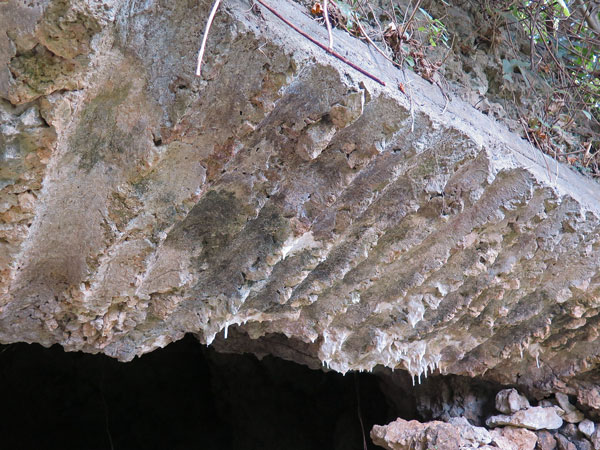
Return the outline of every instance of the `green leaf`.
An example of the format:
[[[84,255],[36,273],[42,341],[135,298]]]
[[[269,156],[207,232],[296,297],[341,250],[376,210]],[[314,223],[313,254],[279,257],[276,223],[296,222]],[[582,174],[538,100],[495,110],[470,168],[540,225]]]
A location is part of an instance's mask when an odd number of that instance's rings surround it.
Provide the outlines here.
[[[586,110],[582,110],[582,113],[586,116],[588,120],[592,120],[592,118],[593,118],[591,113]]]
[[[557,0],[557,1],[561,7],[565,16],[568,17],[570,16],[570,12],[564,0]]]
[[[424,9],[420,7],[419,8],[419,9],[424,16],[430,20],[433,20],[432,16]]]

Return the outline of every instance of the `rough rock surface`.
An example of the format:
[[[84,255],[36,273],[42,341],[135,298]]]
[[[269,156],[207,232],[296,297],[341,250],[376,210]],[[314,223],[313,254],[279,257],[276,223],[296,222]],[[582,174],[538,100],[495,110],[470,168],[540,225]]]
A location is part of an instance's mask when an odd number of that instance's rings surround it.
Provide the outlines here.
[[[446,450],[456,450],[468,448],[481,448],[493,441],[490,435],[484,428],[474,427],[466,421],[456,421],[452,424],[438,421],[432,421],[425,424],[417,421],[408,421],[400,418],[385,426],[374,426],[371,432],[371,437],[374,443],[389,450],[400,450],[436,448]]]
[[[375,426],[370,433],[374,443],[389,450],[436,449],[442,450],[485,449],[518,450],[534,450],[537,440],[536,434],[531,431],[520,428],[506,427],[489,431],[484,428],[471,425],[466,418],[452,418],[448,423],[437,421],[432,421],[424,423],[399,419],[385,426]]]
[[[317,360],[338,371],[371,369],[378,365],[408,370],[417,380],[436,370],[522,386],[539,397],[558,391],[576,395],[589,411],[600,411],[596,397],[580,392],[598,382],[600,283],[599,185],[553,163],[489,118],[456,99],[447,104],[437,88],[408,72],[405,76],[353,38],[336,30],[336,44],[347,57],[387,82],[382,87],[312,45],[266,11],[256,12],[243,0],[225,0],[211,30],[202,78],[194,78],[195,58],[211,1],[109,0],[0,1],[0,64],[0,342],[28,341],[109,355],[125,361],[192,333],[207,344],[234,324],[251,339],[280,334],[298,342],[297,358]],[[278,11],[325,42],[325,31],[297,5],[281,0]],[[412,86],[412,100],[396,89],[399,81]]]
[[[516,389],[505,389],[498,392],[495,399],[495,406],[498,411],[504,414],[510,414],[523,409],[529,408],[530,404],[527,398],[519,393]]]
[[[589,438],[594,434],[596,426],[595,423],[588,419],[584,419],[583,421],[579,422],[578,426],[578,430],[587,437]]]
[[[537,432],[537,442],[537,446],[539,450],[555,450],[557,445],[556,439],[553,434],[547,431],[541,431]]]
[[[595,449],[599,449],[600,447],[600,430],[597,426],[596,429],[592,435],[590,437],[591,442]]]
[[[558,429],[564,424],[559,414],[560,408],[554,407],[545,408],[543,407],[532,407],[527,409],[518,411],[511,415],[502,415],[492,416],[485,422],[489,427],[506,426],[522,427],[534,430],[551,429]]]
[[[561,416],[565,422],[572,423],[577,423],[581,422],[584,418],[583,413],[570,403],[568,396],[565,394],[558,392],[555,396],[559,406],[565,412],[561,414]]]
[[[496,446],[503,450],[534,450],[538,439],[537,438],[536,434],[531,431],[521,428],[511,427],[506,427],[495,429],[490,432],[494,443]]]

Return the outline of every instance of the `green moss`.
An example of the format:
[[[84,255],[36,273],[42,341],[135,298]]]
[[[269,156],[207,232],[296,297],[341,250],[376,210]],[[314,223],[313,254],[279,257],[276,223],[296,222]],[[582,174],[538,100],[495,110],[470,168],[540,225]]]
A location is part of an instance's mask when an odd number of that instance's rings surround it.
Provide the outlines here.
[[[72,62],[53,54],[41,45],[37,45],[32,49],[12,59],[10,63],[9,68],[15,80],[18,87],[13,96],[17,96],[14,100],[20,103],[32,100],[40,96],[45,95],[57,90],[64,89],[75,89],[77,86],[74,80],[79,68],[76,63]]]
[[[246,220],[246,215],[242,204],[233,193],[224,191],[209,191],[190,211],[185,220],[176,225],[170,233],[165,243],[178,248],[188,248],[199,244],[203,247],[201,259],[209,259],[213,257],[230,243],[233,237],[242,227]]]
[[[255,219],[248,220],[253,211],[232,193],[225,191],[209,191],[192,209],[181,223],[177,224],[169,234],[165,244],[181,249],[188,249],[201,246],[202,250],[197,262],[199,266],[208,261],[210,265],[223,266],[228,264],[222,258],[228,259],[237,255],[255,255],[254,259],[258,258],[262,260],[266,255],[271,254],[280,247],[290,234],[289,224],[275,205],[266,205]],[[234,249],[234,254],[228,252],[227,248]]]
[[[71,147],[80,157],[79,168],[89,172],[100,162],[114,163],[130,154],[135,154],[141,148],[135,135],[124,131],[118,126],[118,107],[127,100],[130,89],[130,83],[116,87],[112,90],[103,92],[93,99],[82,111],[79,124],[71,139]]]

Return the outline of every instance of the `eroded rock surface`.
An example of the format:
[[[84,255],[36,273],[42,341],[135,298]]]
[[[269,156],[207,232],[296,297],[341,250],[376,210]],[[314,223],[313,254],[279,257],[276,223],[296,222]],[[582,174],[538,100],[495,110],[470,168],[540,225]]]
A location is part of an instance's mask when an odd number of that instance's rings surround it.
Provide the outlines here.
[[[561,428],[563,421],[558,413],[562,411],[556,407],[538,407],[540,406],[517,411],[510,416],[504,415],[491,416],[485,423],[490,427],[503,426],[507,425],[517,427],[521,427],[533,430],[538,430],[547,429],[549,430]]]
[[[481,448],[492,441],[490,434],[483,428],[471,426],[466,420],[462,423],[456,421],[452,424],[438,421],[432,421],[425,424],[417,421],[407,421],[400,418],[385,426],[375,426],[371,432],[371,437],[374,443],[389,450],[406,450],[418,448],[435,448],[451,450],[457,450],[467,448]]]
[[[281,352],[296,360],[321,362],[336,371],[370,370],[377,366],[408,370],[417,382],[435,370],[521,386],[540,398],[559,391],[576,396],[591,417],[600,411],[597,392],[588,390],[598,382],[598,328],[600,301],[599,186],[548,160],[497,123],[456,99],[446,105],[438,88],[410,73],[402,74],[360,42],[336,29],[336,44],[351,59],[386,82],[381,86],[321,51],[264,10],[258,12],[242,0],[225,0],[210,33],[202,78],[194,77],[195,58],[211,1],[53,0],[23,3],[13,0],[0,3],[0,23],[10,31],[0,37],[0,342],[59,343],[69,350],[101,352],[125,361],[192,333],[205,343],[227,338],[230,325],[248,340],[283,334],[299,344]],[[277,9],[294,23],[325,41],[325,31],[296,4],[280,1]],[[412,85],[412,100],[396,88],[399,81]]]
[[[530,404],[526,397],[520,394],[517,390],[513,388],[514,389],[505,389],[500,391],[496,396],[495,401],[495,405],[496,409],[504,414],[510,414],[523,409],[529,408]]]

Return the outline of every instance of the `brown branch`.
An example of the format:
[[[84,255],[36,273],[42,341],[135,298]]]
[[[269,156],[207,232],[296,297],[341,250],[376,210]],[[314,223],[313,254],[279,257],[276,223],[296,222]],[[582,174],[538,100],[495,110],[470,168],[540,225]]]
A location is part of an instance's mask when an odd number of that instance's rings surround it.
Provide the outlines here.
[[[586,2],[579,0],[575,0],[575,2],[579,7],[584,19],[588,25],[590,29],[598,35],[600,35],[600,23],[597,14],[598,6],[595,1],[589,2],[590,4],[586,5]]]
[[[386,86],[385,82],[350,61],[340,54],[330,49],[294,25],[282,16],[273,8],[267,4],[262,0],[257,0],[255,1],[263,6],[286,24],[304,37],[330,54],[354,69],[383,86]]]
[[[401,38],[411,24],[418,9],[422,0],[417,0],[417,1],[413,10],[408,20],[404,22],[401,30],[399,30],[399,35]]]

